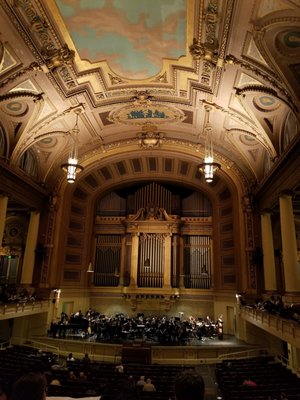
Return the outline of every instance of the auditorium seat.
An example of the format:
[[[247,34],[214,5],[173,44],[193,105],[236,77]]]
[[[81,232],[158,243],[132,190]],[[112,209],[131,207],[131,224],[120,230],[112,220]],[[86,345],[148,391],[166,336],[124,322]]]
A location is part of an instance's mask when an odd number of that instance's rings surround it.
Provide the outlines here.
[[[92,362],[85,364],[78,360],[67,364],[67,368],[52,368],[47,362],[48,358],[51,358],[51,354],[38,352],[38,350],[27,347],[21,347],[17,346],[0,352],[0,370],[1,376],[7,380],[11,386],[24,372],[37,371],[45,372],[49,384],[54,377],[60,381],[61,386],[56,386],[48,385],[48,396],[59,397],[74,397],[72,398],[95,396],[101,396],[103,400],[112,400],[120,393],[117,383],[118,377],[115,372],[115,364],[104,362]],[[136,382],[141,375],[150,378],[158,391],[149,393],[145,392],[141,392],[140,400],[160,400],[167,400],[174,397],[173,389],[175,378],[179,371],[190,366],[174,366],[154,364],[132,364],[126,364],[124,367],[124,378],[132,374]],[[80,371],[84,371],[87,376],[87,382],[68,381],[69,370],[73,370],[78,377]],[[46,360],[42,360],[44,356]]]
[[[215,372],[217,382],[221,393],[224,400],[237,400],[242,398],[244,400],[252,399],[261,400],[267,400],[280,397],[280,393],[284,392],[290,400],[290,396],[299,396],[298,399],[300,399],[300,380],[297,375],[280,363],[276,361],[271,357],[256,357],[251,359],[225,360],[217,364]],[[249,387],[242,386],[243,381],[249,378],[256,382],[257,386]]]

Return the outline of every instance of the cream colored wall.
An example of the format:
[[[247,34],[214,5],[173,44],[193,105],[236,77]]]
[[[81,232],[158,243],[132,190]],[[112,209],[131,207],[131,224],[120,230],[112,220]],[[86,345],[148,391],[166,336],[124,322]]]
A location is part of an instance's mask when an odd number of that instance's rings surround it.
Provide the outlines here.
[[[58,318],[63,310],[68,313],[68,309],[72,309],[75,312],[81,309],[84,314],[90,307],[95,310],[106,315],[113,315],[117,313],[123,313],[130,316],[134,316],[138,313],[142,312],[146,315],[173,316],[180,316],[182,312],[182,318],[186,319],[191,316],[195,318],[201,317],[205,319],[208,315],[212,320],[216,320],[221,315],[223,315],[224,327],[224,332],[227,333],[226,327],[230,326],[235,328],[236,301],[229,302],[228,298],[224,298],[216,300],[199,296],[193,299],[183,295],[179,299],[171,301],[164,299],[149,298],[139,299],[132,298],[126,299],[120,294],[106,293],[94,291],[89,297],[87,292],[76,295],[63,289],[59,301],[52,305],[52,314]],[[228,313],[228,309],[233,309],[233,320],[227,323],[228,315],[232,315]],[[49,324],[53,318],[49,317]]]
[[[237,307],[236,301],[229,302],[228,299],[222,301],[219,299],[214,301],[214,314],[215,318],[213,319],[217,320],[220,316],[222,316],[223,322],[223,330],[224,334],[233,335],[235,335],[237,330],[236,323],[236,305]]]
[[[13,325],[12,334],[12,338],[20,338],[23,340],[29,338],[31,338],[36,335],[46,335],[48,328],[47,320],[48,316],[47,313],[41,313],[28,316],[14,318]]]
[[[247,343],[264,347],[268,349],[270,353],[276,355],[283,354],[283,341],[279,338],[275,337],[264,330],[246,321],[245,322],[245,335],[244,339]]]
[[[246,341],[246,321],[243,319],[239,317],[239,310],[237,306],[236,311],[236,338],[243,341]]]
[[[180,312],[184,312],[183,317],[187,318],[190,316],[196,318],[200,317],[204,319],[208,316],[213,320],[214,318],[214,313],[213,302],[210,300],[188,300],[183,298],[182,301],[177,301],[170,311],[171,315],[178,316]]]
[[[174,303],[158,299],[126,300],[122,298],[112,297],[110,298],[91,298],[90,306],[94,309],[109,316],[118,313],[123,313],[130,316],[134,316],[138,313],[143,313],[147,316],[157,315],[160,316],[173,316],[178,317],[182,315],[182,319],[188,319],[191,315],[195,318],[201,317],[205,318],[208,314],[213,320],[214,314],[213,305],[213,301],[185,300],[186,299],[178,300]]]
[[[89,309],[90,305],[90,299],[87,291],[83,291],[77,290],[76,292],[72,289],[73,290],[63,288],[59,299],[56,299],[55,303],[51,303],[51,310],[48,316],[48,325],[52,321],[56,321],[60,319],[61,314],[62,310],[68,314],[75,313],[80,310],[84,313]]]
[[[111,316],[116,314],[117,313],[123,313],[127,315],[132,315],[133,312],[130,307],[130,303],[125,301],[126,300],[122,299],[115,297],[116,298],[110,297],[112,298],[103,298],[99,299],[91,298],[91,300],[90,304],[91,308],[103,314]]]

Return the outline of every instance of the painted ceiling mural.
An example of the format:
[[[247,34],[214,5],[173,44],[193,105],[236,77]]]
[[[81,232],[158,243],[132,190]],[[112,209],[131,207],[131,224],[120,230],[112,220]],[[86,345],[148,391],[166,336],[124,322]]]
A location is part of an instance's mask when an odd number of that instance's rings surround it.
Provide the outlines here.
[[[94,62],[106,60],[112,71],[120,76],[137,79],[145,79],[158,73],[162,67],[162,58],[176,59],[185,54],[186,34],[186,0],[180,0],[57,0],[57,4],[63,17],[68,30],[76,48],[81,58]]]
[[[112,179],[120,185],[126,180],[131,181],[148,178],[154,173],[162,179],[192,183],[195,187],[206,186],[200,167],[205,157],[207,138],[205,127],[207,108],[211,110],[209,116],[215,163],[221,166],[215,173],[219,177],[251,190],[261,184],[299,132],[300,88],[299,68],[300,8],[298,0],[52,0],[0,0],[0,82],[1,154],[13,166],[29,174],[32,169],[24,170],[28,158],[36,165],[37,182],[57,190],[67,183],[61,166],[65,164],[74,145],[72,134],[78,114],[78,134],[76,140],[77,161],[83,168],[78,177],[78,182],[98,182],[93,187],[102,187]]]

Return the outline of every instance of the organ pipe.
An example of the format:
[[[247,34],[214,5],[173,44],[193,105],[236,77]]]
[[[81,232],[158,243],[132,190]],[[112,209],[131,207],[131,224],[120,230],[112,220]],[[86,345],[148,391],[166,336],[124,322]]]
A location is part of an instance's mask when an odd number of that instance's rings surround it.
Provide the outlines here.
[[[142,234],[141,236],[139,250],[139,267],[138,286],[143,287],[157,287],[159,288],[163,286],[163,271],[164,249],[164,244],[161,236],[154,234]],[[145,265],[146,260],[150,260],[150,265]]]
[[[154,182],[147,185],[138,190],[135,194],[134,201],[135,213],[141,208],[145,208],[145,210],[150,203],[160,208],[164,208],[167,213],[171,213],[172,205],[172,195],[171,191],[162,186],[158,184]]]
[[[94,284],[97,286],[118,286],[119,282],[120,265],[121,249],[121,235],[97,235],[96,240],[96,250],[94,272]]]
[[[208,236],[188,236],[185,238],[184,253],[184,269],[185,273],[184,280],[185,287],[190,288],[205,289],[209,289],[211,284],[211,248],[210,244],[211,238]]]

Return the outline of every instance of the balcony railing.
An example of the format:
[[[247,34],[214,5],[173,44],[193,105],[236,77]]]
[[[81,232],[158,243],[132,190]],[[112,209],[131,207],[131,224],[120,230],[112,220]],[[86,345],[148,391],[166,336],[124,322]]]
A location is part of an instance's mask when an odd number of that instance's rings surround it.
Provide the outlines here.
[[[247,306],[241,306],[239,311],[242,318],[250,322],[258,327],[283,340],[289,343],[298,347],[300,346],[300,324],[296,321],[285,319],[273,314],[257,309]]]
[[[17,303],[9,303],[0,305],[0,320],[3,319],[13,318],[19,316],[36,314],[42,312],[48,312],[49,308],[49,300],[41,300],[37,301],[30,301],[22,303],[23,302]]]

